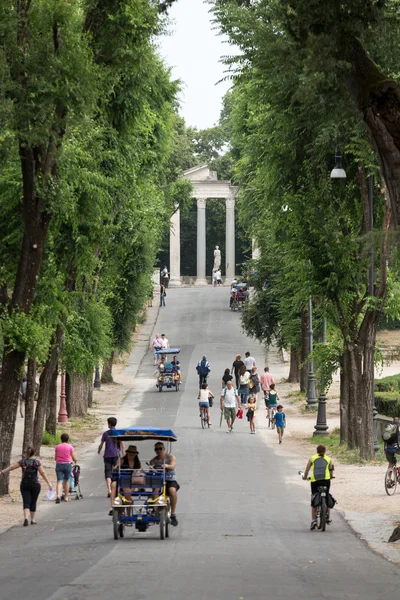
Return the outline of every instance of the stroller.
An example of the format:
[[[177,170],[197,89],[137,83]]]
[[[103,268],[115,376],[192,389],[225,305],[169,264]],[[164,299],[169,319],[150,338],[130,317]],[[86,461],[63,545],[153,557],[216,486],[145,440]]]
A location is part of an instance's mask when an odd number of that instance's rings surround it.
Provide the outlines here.
[[[69,482],[69,496],[74,496],[75,494],[75,499],[78,500],[84,498],[81,492],[80,483],[80,472],[81,470],[79,465],[75,464],[72,468],[71,474]]]

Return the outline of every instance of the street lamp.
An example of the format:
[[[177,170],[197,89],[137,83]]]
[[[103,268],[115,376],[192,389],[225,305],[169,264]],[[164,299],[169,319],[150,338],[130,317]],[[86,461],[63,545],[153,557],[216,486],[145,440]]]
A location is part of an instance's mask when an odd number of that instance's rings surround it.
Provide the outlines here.
[[[314,430],[313,436],[323,436],[328,435],[328,427],[326,419],[326,388],[325,381],[321,378],[319,388],[318,405],[318,409],[316,425],[314,426],[315,432]],[[326,344],[326,331],[327,323],[325,315],[323,319],[322,344]]]
[[[312,297],[310,293],[309,298],[308,306],[309,318],[309,352],[310,356],[309,361],[309,372],[308,376],[307,397],[307,408],[312,408],[317,402],[315,386],[314,362],[312,354],[313,352],[313,326],[312,303]]]
[[[372,174],[368,178],[368,197],[369,219],[370,245],[369,252],[369,267],[368,292],[370,297],[374,297],[374,280],[375,276],[374,271],[374,252],[372,236],[373,228],[373,197],[374,179]],[[373,415],[373,440],[375,452],[379,450],[379,445],[377,437],[377,422],[376,418],[378,413],[375,403],[375,396],[374,373],[373,375],[373,384],[372,388],[373,398],[373,407],[372,411]]]
[[[346,173],[342,166],[342,155],[339,149],[336,149],[335,156],[335,166],[333,170],[331,171],[330,178],[333,179],[346,179]]]

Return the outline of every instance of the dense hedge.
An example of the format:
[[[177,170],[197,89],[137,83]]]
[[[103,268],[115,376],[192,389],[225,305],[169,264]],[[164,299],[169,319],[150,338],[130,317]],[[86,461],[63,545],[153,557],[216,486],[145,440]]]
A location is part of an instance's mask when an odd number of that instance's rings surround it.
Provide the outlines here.
[[[395,375],[386,377],[381,379],[375,380],[375,392],[391,392],[400,391],[400,373]]]
[[[399,392],[379,392],[375,394],[375,403],[378,413],[390,417],[400,417],[400,396]]]

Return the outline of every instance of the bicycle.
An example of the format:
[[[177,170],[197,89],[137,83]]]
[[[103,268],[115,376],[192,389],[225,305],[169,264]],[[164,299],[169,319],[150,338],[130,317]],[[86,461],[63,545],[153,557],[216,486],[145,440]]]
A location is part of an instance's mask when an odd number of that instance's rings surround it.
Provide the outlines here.
[[[393,462],[388,467],[385,474],[385,478],[384,482],[385,488],[387,495],[394,495],[398,483],[400,483],[400,467],[397,467],[397,460],[395,454],[392,457]]]
[[[203,406],[201,406],[200,409],[200,413],[201,423],[202,429],[205,429],[207,426],[209,429],[210,425],[207,412],[207,407]]]
[[[328,488],[325,486],[318,486],[317,491],[320,497],[320,501],[316,508],[317,508],[317,528],[322,531],[326,531],[326,525],[328,521],[328,507],[327,502]],[[298,471],[298,474],[304,478],[304,474],[302,471]]]
[[[268,427],[269,427],[273,429],[275,428],[275,425],[274,418],[277,411],[277,407],[275,406],[269,408]]]

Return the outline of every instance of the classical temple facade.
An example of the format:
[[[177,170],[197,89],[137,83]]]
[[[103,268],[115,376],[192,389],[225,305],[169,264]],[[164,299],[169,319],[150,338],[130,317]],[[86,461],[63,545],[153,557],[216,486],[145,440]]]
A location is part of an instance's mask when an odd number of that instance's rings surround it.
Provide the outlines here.
[[[193,188],[193,196],[197,203],[197,271],[195,285],[207,285],[206,276],[206,204],[213,199],[225,199],[226,205],[226,241],[225,272],[227,281],[231,281],[235,275],[235,200],[237,188],[231,185],[231,181],[218,180],[217,173],[209,169],[207,165],[200,165],[185,171],[184,177],[191,181]],[[180,259],[180,211],[176,210],[171,219],[170,238],[170,286],[181,286]]]

